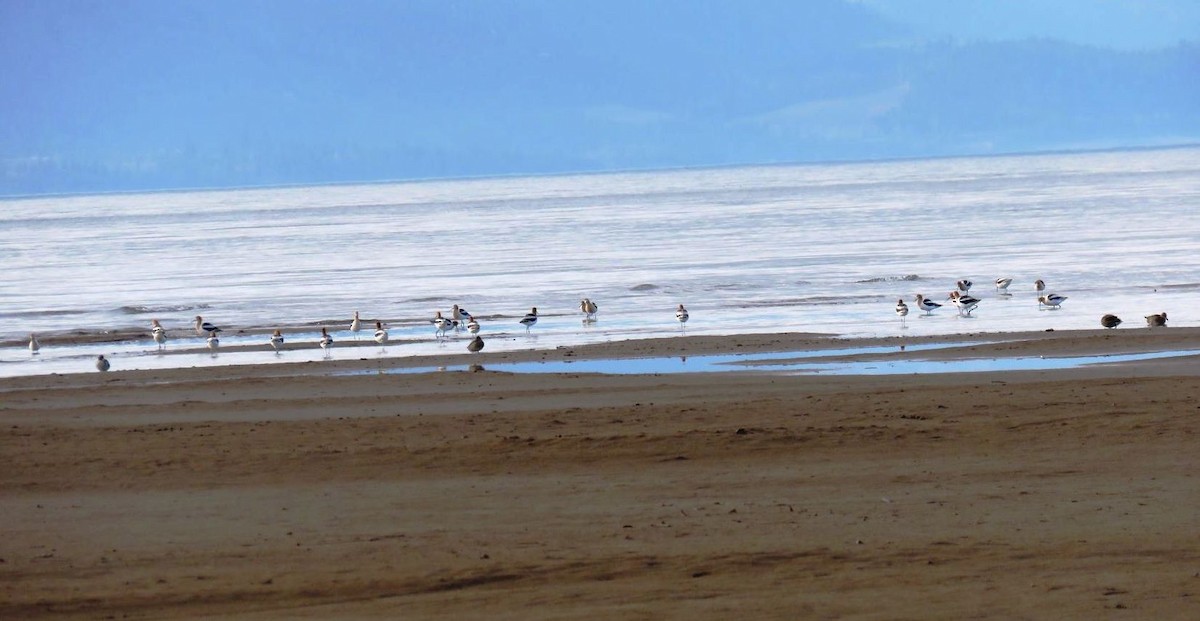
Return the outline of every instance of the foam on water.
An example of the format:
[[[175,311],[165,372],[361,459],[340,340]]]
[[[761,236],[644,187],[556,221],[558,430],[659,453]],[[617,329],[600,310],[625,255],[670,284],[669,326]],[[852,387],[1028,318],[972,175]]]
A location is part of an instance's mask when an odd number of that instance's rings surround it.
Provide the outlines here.
[[[344,186],[36,198],[0,201],[0,261],[6,268],[0,295],[0,359],[7,374],[41,373],[56,348],[80,360],[93,346],[65,346],[60,335],[143,330],[143,341],[97,345],[116,361],[149,349],[149,321],[158,318],[172,335],[168,351],[202,344],[190,329],[196,313],[228,329],[285,327],[289,335],[314,341],[321,324],[342,331],[354,310],[436,348],[427,318],[457,302],[481,318],[487,332],[510,335],[513,347],[548,347],[680,333],[673,310],[683,302],[691,313],[687,334],[820,332],[850,336],[938,335],[971,332],[1095,328],[1101,315],[1114,312],[1136,327],[1147,314],[1168,311],[1173,325],[1200,324],[1200,149],[1185,149],[450,181]],[[902,324],[892,312],[896,299],[922,293],[939,302],[962,277],[976,282],[971,293],[984,300],[971,317],[958,317],[949,306],[928,317],[914,311]],[[1039,278],[1068,299],[1059,311],[1039,308],[1031,282]],[[599,322],[582,325],[576,307],[583,296],[600,304]],[[42,363],[34,363],[23,345],[30,331],[43,335]],[[533,305],[544,315],[528,337],[515,321]],[[998,276],[1014,277],[1011,296],[997,295],[991,282]]]

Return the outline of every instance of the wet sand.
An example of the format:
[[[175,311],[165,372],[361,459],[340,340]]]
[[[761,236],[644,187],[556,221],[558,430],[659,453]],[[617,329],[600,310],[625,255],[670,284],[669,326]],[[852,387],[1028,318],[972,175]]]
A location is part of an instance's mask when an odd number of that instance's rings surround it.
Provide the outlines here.
[[[512,374],[485,370],[497,362],[793,350],[882,344],[899,346],[896,340],[843,341],[810,334],[665,339],[491,355],[28,377],[0,380],[0,516],[0,618],[241,618],[662,619],[666,618],[1061,619],[1200,617],[1200,548],[1196,533],[1200,361],[1192,357],[1054,371],[858,377],[740,373],[656,375]],[[927,357],[1085,354],[1200,349],[1200,329],[1170,329],[954,336],[964,346],[920,353]],[[396,366],[462,365],[482,364],[481,372],[380,373]]]

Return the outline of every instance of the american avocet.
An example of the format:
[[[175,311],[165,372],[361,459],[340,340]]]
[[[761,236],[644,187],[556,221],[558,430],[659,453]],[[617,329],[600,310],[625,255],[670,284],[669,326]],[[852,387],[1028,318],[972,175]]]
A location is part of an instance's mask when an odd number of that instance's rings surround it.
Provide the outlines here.
[[[942,307],[942,304],[934,302],[926,298],[921,294],[916,294],[915,300],[918,307],[928,315],[932,313],[935,310]]]
[[[683,304],[679,304],[676,311],[675,316],[682,329],[690,317],[689,311],[687,310]]]
[[[209,322],[204,322],[201,316],[197,315],[195,318],[195,329],[198,335],[202,336],[209,333],[220,332],[222,329]]]
[[[451,319],[455,321],[455,327],[457,328],[459,324],[463,324],[470,319],[470,315],[466,310],[461,308],[459,305],[455,304],[452,308],[451,315]]]
[[[1062,296],[1055,293],[1049,293],[1051,294],[1041,295],[1038,299],[1039,305],[1049,306],[1051,310],[1056,310],[1060,308],[1062,303],[1067,299],[1067,296]]]
[[[965,293],[970,289],[973,283],[969,280],[964,279],[957,281],[956,286],[958,290]]]
[[[359,316],[359,311],[355,311],[349,329],[353,334],[356,341],[358,338],[358,334],[361,329],[361,322]]]
[[[284,343],[284,338],[280,330],[276,329],[273,333],[270,338],[270,344],[277,354],[278,354]]]
[[[476,334],[480,331],[481,327],[479,323],[472,316],[468,316],[468,318],[466,326],[468,331],[472,334]]]
[[[969,316],[972,311],[978,306],[980,300],[969,295],[964,294],[957,290],[950,291],[949,299],[953,305],[957,308],[960,315],[965,315]]]
[[[441,311],[437,311],[435,317],[430,321],[436,327],[435,336],[445,336],[448,329],[455,326],[456,322],[451,319],[443,317]]]
[[[896,314],[900,317],[903,326],[906,317],[909,312],[909,308],[905,302],[901,298],[897,302],[895,309]]]
[[[519,322],[521,325],[525,326],[528,334],[531,327],[537,323],[538,319],[537,307],[532,307],[530,312],[525,315]]]
[[[327,328],[322,327],[321,331],[322,335],[319,341],[319,345],[322,349],[327,351],[329,347],[333,344],[333,339],[328,333]]]
[[[209,332],[209,336],[207,339],[207,347],[214,353],[218,350],[220,342],[216,330]]]
[[[469,343],[467,347],[468,351],[473,353],[478,352],[484,348],[484,342],[482,338],[476,335],[473,340]]]
[[[585,321],[594,321],[596,313],[598,312],[598,305],[596,304],[588,298],[583,298],[580,303],[579,309],[585,316]]]
[[[109,359],[108,361],[102,353],[97,358],[95,365],[98,371],[105,372],[109,371],[111,365],[110,364]]]
[[[40,349],[40,344],[35,334],[31,333],[29,339],[28,347],[32,355],[33,354],[37,354]]]
[[[1001,278],[997,278],[995,281],[996,290],[1003,295],[1009,295],[1008,288],[1014,280],[1011,278],[1003,277]]]
[[[152,322],[152,337],[160,350],[165,346],[166,338],[165,330],[157,319],[153,319]]]
[[[1105,314],[1100,320],[1101,325],[1105,328],[1111,329],[1116,327],[1122,323],[1122,321],[1118,316],[1111,314]]]
[[[376,342],[382,345],[388,343],[388,333],[380,321],[376,321],[376,330],[373,337]]]
[[[1150,315],[1145,317],[1148,327],[1165,327],[1167,323],[1167,313],[1164,311],[1163,313]]]

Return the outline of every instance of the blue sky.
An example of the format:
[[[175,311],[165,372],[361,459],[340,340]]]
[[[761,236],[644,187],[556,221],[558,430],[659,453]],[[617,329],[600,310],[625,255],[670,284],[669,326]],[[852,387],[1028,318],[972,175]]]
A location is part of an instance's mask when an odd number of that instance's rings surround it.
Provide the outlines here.
[[[1193,141],[1200,133],[1196,33],[1200,33],[1200,3],[1189,0],[1012,0],[989,2],[851,0],[726,2],[699,0],[544,0],[160,1],[5,0],[0,6],[0,182],[0,194],[279,184],[946,155],[1032,150],[1154,145]]]

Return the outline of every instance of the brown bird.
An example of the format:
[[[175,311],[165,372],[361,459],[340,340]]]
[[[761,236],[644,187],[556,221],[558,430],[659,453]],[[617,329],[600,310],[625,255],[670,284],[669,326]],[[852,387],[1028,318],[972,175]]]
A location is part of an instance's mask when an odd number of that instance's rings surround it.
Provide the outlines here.
[[[1167,312],[1162,312],[1164,313],[1150,315],[1145,317],[1148,327],[1162,327],[1166,326],[1167,320]]]
[[[478,336],[474,336],[476,337],[469,343],[467,347],[468,351],[473,353],[478,352],[484,348],[484,342],[482,338]]]
[[[1111,314],[1105,314],[1100,320],[1101,325],[1105,328],[1111,329],[1116,327],[1122,323],[1121,319],[1115,315]]]

